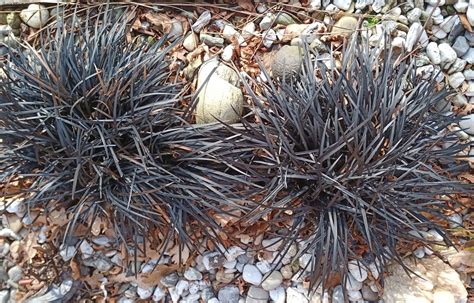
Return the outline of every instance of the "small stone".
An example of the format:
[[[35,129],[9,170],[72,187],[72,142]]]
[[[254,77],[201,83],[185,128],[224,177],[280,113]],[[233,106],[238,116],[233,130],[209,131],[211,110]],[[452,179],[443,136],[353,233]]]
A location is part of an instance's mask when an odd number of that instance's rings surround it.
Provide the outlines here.
[[[373,4],[372,5],[372,10],[377,13],[380,13],[385,4],[385,0],[374,0]]]
[[[459,123],[459,125],[463,131],[469,134],[470,135],[474,135],[474,114],[470,114],[463,117]]]
[[[211,288],[206,286],[201,292],[201,299],[205,302],[207,302],[211,300],[211,298],[213,298],[216,296]],[[216,298],[215,298],[216,300],[218,299]]]
[[[362,293],[359,291],[349,291],[347,292],[349,300],[354,301],[358,301],[362,299]]]
[[[370,263],[368,266],[369,269],[372,274],[372,276],[376,279],[378,279],[380,275],[379,269],[381,268],[377,268],[377,267],[376,263],[372,262],[374,263]]]
[[[364,300],[371,301],[377,301],[379,300],[379,296],[378,293],[373,291],[369,286],[365,285],[363,285],[362,290],[362,296]]]
[[[9,238],[13,240],[21,240],[21,237],[19,236],[10,229],[8,228],[4,228],[0,230],[0,238],[5,238],[3,237]]]
[[[255,34],[256,28],[255,23],[251,22],[245,25],[242,30],[242,34],[241,34],[244,39],[248,39],[254,36]]]
[[[276,18],[275,23],[278,24],[287,26],[291,24],[295,24],[296,23],[294,19],[289,15],[286,13],[279,13]]]
[[[454,9],[459,13],[466,13],[467,9],[468,9],[469,3],[464,1],[457,1],[454,5]]]
[[[294,287],[288,287],[286,291],[287,301],[285,302],[290,303],[308,303],[308,299]]]
[[[6,303],[8,302],[10,298],[10,294],[9,290],[1,290],[0,293],[0,303]]]
[[[263,44],[266,48],[270,48],[277,39],[277,37],[276,32],[272,29],[270,29],[263,33]]]
[[[224,45],[224,39],[220,37],[215,37],[208,34],[202,33],[200,33],[200,41],[209,46],[214,46],[223,47]]]
[[[456,89],[457,88],[463,83],[465,79],[463,73],[459,72],[456,72],[448,77],[448,81],[451,87]]]
[[[226,272],[222,270],[219,270],[216,274],[216,278],[214,279],[220,283],[228,284],[229,283],[234,279],[234,275],[231,271],[231,273]]]
[[[293,75],[297,75],[300,73],[303,60],[303,57],[301,53],[301,49],[297,46],[291,46],[285,45],[277,52],[273,60],[271,68],[273,77],[277,78],[281,78],[288,77]],[[270,246],[274,247],[280,245],[280,243],[276,243]],[[261,244],[265,247],[264,239]],[[268,247],[267,250],[272,251],[277,250],[270,250]]]
[[[451,65],[448,71],[448,74],[452,74],[458,72],[462,72],[464,69],[467,63],[465,60],[458,58],[456,58],[455,62]]]
[[[197,35],[192,32],[191,33],[187,35],[183,42],[183,46],[186,50],[190,52],[197,48],[199,41]]]
[[[367,271],[360,263],[355,260],[348,262],[348,268],[350,273],[357,281],[362,282],[366,280],[368,275]]]
[[[261,288],[253,286],[250,286],[249,290],[247,294],[247,298],[246,302],[249,303],[266,303],[269,297],[269,293],[265,290]]]
[[[271,290],[276,288],[281,285],[282,281],[283,281],[283,277],[280,272],[276,271],[273,271],[270,275],[266,277],[262,283],[262,288],[266,290]]]
[[[435,42],[431,42],[427,45],[426,50],[426,52],[428,57],[432,63],[437,65],[441,63],[440,51],[439,50],[438,46]]]
[[[184,276],[186,279],[191,281],[200,280],[202,279],[202,274],[194,268],[193,267],[189,267],[184,273]]]
[[[450,228],[454,228],[461,227],[463,224],[462,215],[457,213],[454,214],[449,216],[450,223],[449,221]],[[463,101],[465,100],[465,105],[467,105],[467,98],[460,94],[457,94],[456,97],[460,96],[464,98]],[[464,105],[464,102],[463,103]],[[456,106],[456,103],[455,104]]]
[[[65,262],[71,260],[74,256],[76,252],[76,248],[73,246],[62,246],[59,253],[62,258]]]
[[[21,217],[26,213],[26,207],[24,201],[23,201],[19,199],[7,203],[6,211],[9,213],[13,214],[17,214],[20,218]]]
[[[232,269],[236,267],[237,261],[238,260],[233,260],[235,261],[226,261],[223,265],[224,268],[228,269]]]
[[[467,40],[464,36],[460,36],[456,38],[455,42],[452,47],[455,51],[458,56],[458,57],[462,57],[465,53],[466,54],[469,49],[469,45]]]
[[[448,16],[445,20],[444,18],[443,22],[439,24],[440,28],[447,33],[451,32],[453,28],[456,24],[460,22],[459,16],[455,15],[451,16]]]
[[[417,42],[419,42],[422,46],[426,46],[428,43],[428,37],[425,30],[424,30],[422,25],[420,23],[416,22],[411,25],[407,34],[405,45],[407,51],[412,51],[414,48]]]
[[[137,287],[137,293],[140,298],[140,299],[144,300],[150,298],[153,294],[153,287],[149,287],[145,288]]]
[[[331,29],[331,34],[338,35],[347,35],[352,33],[356,31],[357,29],[358,24],[358,20],[354,17],[348,16],[343,16],[334,24],[332,30]]]
[[[226,62],[227,62],[231,61],[233,56],[235,47],[231,44],[228,44],[224,49],[221,55],[222,60]]]
[[[434,37],[435,37],[439,40],[442,40],[444,39],[449,35],[438,26],[434,25],[432,28],[432,33]]]
[[[420,247],[416,249],[413,253],[416,257],[420,259],[424,257],[425,256],[425,252],[423,247]]]
[[[422,12],[420,8],[415,8],[413,9],[407,13],[407,17],[410,23],[412,23],[419,22]]]
[[[206,301],[204,302],[211,303],[220,303],[220,301],[216,298],[212,298]]]
[[[293,271],[292,270],[291,265],[285,265],[280,269],[280,273],[281,273],[284,279],[291,279],[293,275]]]
[[[347,277],[347,281],[345,285],[345,288],[349,291],[357,291],[361,289],[363,284],[363,283],[357,280],[350,274],[348,274]]]
[[[21,279],[23,275],[23,271],[21,267],[17,266],[14,266],[8,270],[8,274],[9,280],[10,280],[16,283],[17,282]]]
[[[251,284],[259,286],[262,281],[263,276],[256,266],[249,264],[248,264],[244,266],[244,267],[242,275],[243,280]]]
[[[229,261],[233,261],[237,259],[240,256],[244,254],[245,254],[245,250],[237,246],[232,246],[228,248],[224,254],[228,262]]]
[[[260,261],[255,264],[262,274],[264,275],[272,270],[272,268],[268,261],[264,260],[262,261]]]
[[[468,52],[461,58],[465,60],[466,60],[468,64],[474,64],[474,47],[470,47],[472,48],[469,48]]]
[[[180,296],[180,294],[178,294],[176,289],[174,288],[169,288],[168,290],[170,298],[171,296],[171,301],[174,303],[178,303]]]
[[[272,299],[274,303],[285,303],[286,301],[286,295],[285,288],[281,287],[279,287],[275,289],[269,291],[270,298]]]
[[[245,39],[240,34],[232,25],[226,24],[224,26],[222,34],[224,38],[225,39],[229,42],[231,43],[236,39],[239,44],[240,45],[245,42]]]
[[[80,245],[79,248],[80,251],[83,256],[83,258],[89,258],[94,254],[94,250],[91,245],[86,241],[88,240],[83,240]]]
[[[180,296],[182,296],[189,288],[189,282],[185,280],[179,280],[175,287],[176,293]]]
[[[466,69],[463,73],[466,79],[466,80],[471,81],[469,80],[474,80],[474,69]]]
[[[433,293],[433,303],[456,303],[455,297],[454,296],[451,292],[444,290],[438,290]]]
[[[468,7],[466,12],[466,16],[470,25],[474,27],[474,2],[473,0],[469,0],[469,2]]]
[[[191,27],[194,32],[199,33],[204,27],[210,23],[211,19],[211,12],[207,10],[203,12],[196,21]]]
[[[333,290],[332,301],[332,303],[343,303],[345,302],[344,299],[343,289],[341,285],[337,285]]]
[[[218,293],[218,298],[220,302],[221,303],[237,303],[239,302],[240,292],[238,287],[234,286],[226,286],[222,288],[221,288]]]
[[[352,0],[334,0],[333,2],[335,6],[342,10],[346,11],[347,10],[350,8]]]
[[[442,43],[438,45],[438,46],[440,53],[441,61],[440,63],[442,67],[444,67],[448,66],[453,63],[456,59],[457,58],[457,54],[456,53],[448,43]]]
[[[103,272],[108,272],[113,266],[112,262],[107,258],[103,257],[99,257],[99,258],[93,260],[92,264],[98,271]]]
[[[263,30],[268,30],[271,26],[273,23],[275,17],[274,16],[274,15],[269,13],[264,16],[259,24],[260,29]]]
[[[171,287],[175,287],[178,281],[179,281],[179,276],[176,274],[178,273],[172,273],[165,276],[161,277],[160,281],[162,285],[169,288]]]
[[[49,18],[49,12],[47,8],[45,6],[37,4],[30,4],[27,9],[22,10],[20,13],[20,17],[24,23],[33,28],[38,29],[44,26],[47,22]]]

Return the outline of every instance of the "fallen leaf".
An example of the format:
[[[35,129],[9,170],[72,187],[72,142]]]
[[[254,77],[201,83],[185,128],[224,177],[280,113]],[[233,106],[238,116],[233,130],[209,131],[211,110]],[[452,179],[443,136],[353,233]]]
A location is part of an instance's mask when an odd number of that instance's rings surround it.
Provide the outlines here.
[[[237,0],[237,4],[243,9],[247,11],[253,12],[255,11],[255,7],[253,3],[253,1],[249,0]]]
[[[166,14],[162,13],[157,13],[151,12],[144,15],[144,16],[147,20],[151,24],[155,26],[160,30],[164,32],[170,32],[172,25],[172,21]]]

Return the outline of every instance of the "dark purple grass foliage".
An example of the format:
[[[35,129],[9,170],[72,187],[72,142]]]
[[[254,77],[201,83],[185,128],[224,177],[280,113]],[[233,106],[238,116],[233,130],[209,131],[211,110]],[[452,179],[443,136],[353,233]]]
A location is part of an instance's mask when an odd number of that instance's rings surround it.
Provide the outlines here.
[[[257,116],[261,123],[255,124],[244,122],[245,130],[233,128],[233,132],[241,135],[260,149],[260,159],[250,164],[267,179],[267,193],[261,207],[250,213],[247,218],[251,223],[272,211],[272,221],[280,222],[288,218],[287,209],[292,211],[292,221],[288,229],[279,229],[277,234],[285,239],[285,246],[303,239],[305,249],[299,253],[312,255],[308,268],[313,286],[318,286],[335,273],[340,273],[343,280],[347,277],[347,260],[356,258],[367,264],[375,261],[381,272],[388,259],[402,260],[396,246],[406,241],[428,243],[418,232],[434,228],[450,243],[447,233],[438,223],[447,219],[444,213],[451,206],[457,205],[455,194],[472,194],[474,187],[453,180],[455,174],[467,168],[457,161],[458,154],[467,146],[458,143],[456,134],[447,132],[446,127],[458,120],[452,114],[448,115],[433,111],[433,107],[448,96],[447,90],[438,90],[434,81],[425,81],[416,76],[414,62],[403,61],[394,65],[395,58],[388,45],[385,49],[372,49],[357,35],[349,43],[343,53],[341,69],[332,68],[330,63],[317,61],[309,50],[305,48],[304,69],[298,77],[270,81],[265,85],[262,97],[255,95],[247,84],[247,89],[252,98]]]
[[[237,174],[225,163],[221,161],[221,155],[231,156],[235,152],[234,146],[216,138],[226,138],[220,125],[191,126],[182,119],[183,112],[179,107],[184,90],[170,70],[168,56],[173,44],[169,45],[165,36],[152,45],[127,42],[126,35],[129,29],[127,15],[117,20],[108,8],[83,15],[84,22],[78,22],[76,14],[63,20],[64,24],[45,33],[41,49],[10,53],[5,71],[9,78],[0,84],[0,133],[3,140],[0,147],[0,183],[5,184],[13,180],[29,179],[33,182],[30,188],[23,189],[27,206],[49,209],[64,207],[75,215],[67,228],[66,243],[79,224],[89,226],[99,216],[111,220],[119,242],[134,243],[133,249],[145,244],[141,239],[154,238],[165,251],[167,245],[173,245],[175,237],[188,245],[200,245],[190,240],[190,236],[199,234],[218,242],[220,228],[211,213],[225,213],[231,209],[245,208],[239,202],[244,199],[248,188],[245,177]]]

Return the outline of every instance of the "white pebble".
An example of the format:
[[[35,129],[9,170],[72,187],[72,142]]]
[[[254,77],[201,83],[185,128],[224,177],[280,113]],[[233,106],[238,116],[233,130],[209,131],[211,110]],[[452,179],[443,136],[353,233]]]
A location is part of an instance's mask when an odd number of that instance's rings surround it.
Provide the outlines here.
[[[262,281],[263,276],[259,270],[256,266],[250,264],[246,264],[243,269],[242,278],[247,282],[254,285],[259,286]]]
[[[184,277],[188,280],[192,281],[196,280],[200,280],[202,279],[202,275],[199,271],[192,267],[189,267],[184,273]]]
[[[274,303],[285,303],[286,301],[286,293],[284,288],[283,287],[279,287],[275,289],[269,291],[270,298],[272,299]]]
[[[189,286],[189,282],[185,280],[179,280],[175,287],[176,293],[180,296],[186,291],[188,290]],[[171,291],[171,288],[170,289]]]
[[[428,57],[433,64],[439,64],[441,63],[441,59],[439,50],[438,46],[435,42],[431,42],[427,45],[426,50],[426,52]]]
[[[294,287],[288,287],[286,291],[287,299],[286,303],[308,303],[308,299]]]
[[[366,269],[363,267],[361,263],[356,261],[357,260],[353,260],[348,263],[348,267],[349,271],[351,274],[357,281],[362,282],[367,279],[368,274]]]
[[[462,215],[457,213],[453,214],[454,215],[449,216],[449,220],[452,222],[449,222],[450,228],[452,228],[461,227],[463,223]]]
[[[231,43],[224,48],[224,49],[221,55],[222,59],[223,60],[227,62],[231,61],[234,53],[234,47]]]
[[[74,246],[63,246],[60,250],[59,254],[65,262],[71,260],[74,256],[76,252],[76,250]]]
[[[362,287],[363,283],[357,280],[350,274],[347,275],[347,280],[345,286],[347,290],[352,291],[357,291],[361,289],[362,289]]]
[[[144,300],[150,298],[152,296],[153,292],[153,287],[149,288],[145,288],[137,287],[137,294],[139,295],[140,299]]]
[[[265,260],[261,261],[260,261],[255,264],[256,266],[260,271],[263,275],[264,275],[272,270],[271,266],[268,261]]]

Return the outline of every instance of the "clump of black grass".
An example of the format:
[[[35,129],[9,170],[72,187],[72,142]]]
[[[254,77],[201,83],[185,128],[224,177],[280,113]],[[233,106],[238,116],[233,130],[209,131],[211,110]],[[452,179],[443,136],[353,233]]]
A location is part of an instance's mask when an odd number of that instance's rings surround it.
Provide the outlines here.
[[[458,142],[456,134],[446,131],[449,125],[458,121],[454,116],[434,111],[433,107],[450,94],[433,81],[421,80],[416,74],[414,61],[404,60],[397,63],[388,44],[385,48],[370,48],[360,36],[355,36],[344,50],[339,70],[335,61],[320,62],[306,47],[303,72],[297,77],[269,81],[265,86],[261,98],[248,89],[252,97],[259,123],[244,123],[245,130],[232,129],[260,149],[259,158],[251,166],[268,180],[267,194],[247,219],[253,222],[265,215],[277,226],[276,234],[284,239],[283,248],[292,243],[303,243],[300,254],[310,254],[312,260],[305,269],[309,273],[312,286],[324,285],[332,277],[340,274],[343,282],[347,277],[349,259],[357,259],[364,265],[374,262],[381,273],[388,260],[394,259],[402,263],[400,246],[407,243],[429,244],[425,231],[433,229],[439,233],[447,244],[451,243],[442,223],[447,221],[445,211],[458,205],[456,198],[458,194],[472,194],[473,186],[455,181],[455,174],[468,168],[457,160],[466,146]]]
[[[132,244],[131,248],[147,247],[145,240],[154,238],[164,251],[178,237],[179,242],[197,246],[206,239],[219,241],[221,229],[212,214],[228,213],[244,207],[241,201],[251,186],[221,159],[221,155],[230,155],[235,152],[233,145],[218,140],[222,127],[218,125],[191,126],[184,121],[180,104],[183,99],[184,89],[177,79],[176,72],[170,71],[169,53],[174,46],[163,37],[153,44],[128,42],[127,35],[130,30],[127,11],[119,19],[109,8],[102,8],[83,15],[74,14],[61,20],[61,25],[44,32],[42,47],[38,50],[30,48],[22,52],[10,52],[5,71],[8,77],[0,86],[0,133],[2,138],[0,156],[0,182],[5,188],[14,181],[28,180],[32,185],[10,195],[22,194],[29,208],[42,208],[49,210],[64,207],[73,215],[65,237],[66,243],[72,234],[86,237],[88,233],[76,234],[79,224],[89,229],[98,217],[104,218],[113,224],[117,241]]]

